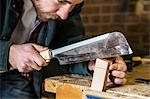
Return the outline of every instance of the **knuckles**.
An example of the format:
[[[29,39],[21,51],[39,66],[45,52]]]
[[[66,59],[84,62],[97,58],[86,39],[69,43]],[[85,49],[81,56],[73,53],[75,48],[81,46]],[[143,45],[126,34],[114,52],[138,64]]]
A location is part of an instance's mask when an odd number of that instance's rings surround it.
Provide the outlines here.
[[[119,84],[124,84],[128,81],[125,79],[124,79],[115,78],[114,83]]]
[[[126,74],[125,72],[121,71],[114,71],[116,70],[112,71],[112,75],[119,78],[125,78]]]
[[[22,65],[18,66],[18,71],[21,72],[26,72],[26,70],[27,66],[25,65]]]

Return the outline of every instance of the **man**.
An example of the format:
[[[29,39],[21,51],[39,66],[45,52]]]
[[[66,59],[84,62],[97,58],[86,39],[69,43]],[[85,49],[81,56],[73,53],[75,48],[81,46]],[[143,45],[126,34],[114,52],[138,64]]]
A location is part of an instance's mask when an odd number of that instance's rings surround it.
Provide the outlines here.
[[[48,48],[53,49],[64,46],[83,39],[84,29],[79,16],[79,13],[83,4],[83,0],[2,0],[1,28],[0,37],[0,73],[1,71],[0,78],[0,92],[1,98],[22,98],[20,97],[27,98],[40,98],[42,89],[41,88],[42,82],[45,77],[66,73],[76,73],[85,75],[89,74],[87,67],[93,70],[94,66],[94,61],[90,62],[88,67],[84,63],[75,64],[72,66],[66,65],[68,66],[59,66],[57,60],[53,60],[52,59],[50,63],[46,63],[44,59],[40,56],[39,52],[46,50]],[[114,64],[109,67],[111,74],[114,78],[113,83],[120,84],[124,84],[126,81],[125,77],[126,65],[121,57],[116,57]]]

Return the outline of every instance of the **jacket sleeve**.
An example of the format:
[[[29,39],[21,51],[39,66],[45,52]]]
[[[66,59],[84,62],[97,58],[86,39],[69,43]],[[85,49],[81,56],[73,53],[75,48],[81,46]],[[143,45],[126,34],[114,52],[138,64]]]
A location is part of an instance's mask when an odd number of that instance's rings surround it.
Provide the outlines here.
[[[0,27],[0,73],[8,71],[8,60],[9,48],[11,44],[11,42],[6,40],[7,38],[7,37],[3,35],[4,24],[6,20],[5,19],[7,18],[5,18],[7,14],[6,7],[8,7],[9,3],[10,5],[10,0],[2,0],[1,5],[2,6],[1,9],[1,19],[0,24],[1,22]],[[8,32],[8,29],[7,30]]]
[[[13,5],[12,3],[16,0],[2,0],[1,5],[2,3],[1,12],[2,10],[1,15],[1,19],[0,24],[1,22],[0,27],[1,27],[0,30],[0,73],[3,72],[4,72],[8,71],[10,66],[8,62],[9,52],[10,47],[12,43],[13,42],[9,41],[13,30],[15,27],[17,23],[17,21],[19,18],[19,13],[22,13],[20,12],[19,12],[21,8],[18,10],[17,8],[13,8],[12,5]]]
[[[9,69],[8,59],[9,55],[9,49],[12,43],[9,41],[0,40],[0,73],[8,71]]]

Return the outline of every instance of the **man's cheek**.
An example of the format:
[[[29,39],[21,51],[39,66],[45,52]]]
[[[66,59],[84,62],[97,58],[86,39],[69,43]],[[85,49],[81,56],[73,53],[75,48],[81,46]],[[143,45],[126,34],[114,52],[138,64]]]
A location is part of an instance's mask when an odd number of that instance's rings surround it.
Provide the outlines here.
[[[42,6],[37,9],[39,10],[41,10],[39,11],[44,13],[45,11],[45,13],[52,12],[50,8],[46,7],[42,7]]]
[[[55,13],[53,12],[57,11],[57,9],[60,9],[56,6],[55,6],[48,4],[40,4],[36,6],[37,10],[41,10],[39,11],[49,13]]]

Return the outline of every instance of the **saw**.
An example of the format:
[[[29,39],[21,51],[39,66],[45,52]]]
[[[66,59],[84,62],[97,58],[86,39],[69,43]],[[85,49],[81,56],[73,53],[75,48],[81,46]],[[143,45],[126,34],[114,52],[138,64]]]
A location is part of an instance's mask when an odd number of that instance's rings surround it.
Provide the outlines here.
[[[93,60],[97,58],[107,58],[114,57],[118,56],[131,54],[133,53],[125,37],[122,33],[118,32],[111,32],[113,33],[108,33],[98,36],[85,40],[69,45],[59,48],[53,50],[49,50],[51,49],[41,52],[40,51],[40,55],[48,62],[53,58],[57,58],[60,64],[61,65],[77,63],[86,61]]]

